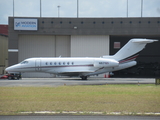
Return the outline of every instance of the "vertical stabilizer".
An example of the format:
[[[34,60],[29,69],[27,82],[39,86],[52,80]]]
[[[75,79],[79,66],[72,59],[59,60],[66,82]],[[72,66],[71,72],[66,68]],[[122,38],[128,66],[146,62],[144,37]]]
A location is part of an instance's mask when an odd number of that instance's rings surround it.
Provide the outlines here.
[[[120,63],[127,62],[135,60],[137,56],[138,56],[140,51],[144,49],[147,43],[151,43],[159,40],[144,39],[138,38],[134,38],[136,39],[132,39],[126,44],[114,55],[113,54],[113,58],[120,62]]]

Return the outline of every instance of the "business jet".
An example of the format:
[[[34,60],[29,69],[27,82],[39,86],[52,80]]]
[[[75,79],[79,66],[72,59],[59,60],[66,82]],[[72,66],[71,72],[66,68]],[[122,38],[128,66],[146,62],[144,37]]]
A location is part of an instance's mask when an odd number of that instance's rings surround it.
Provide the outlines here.
[[[86,80],[88,76],[96,75],[114,71],[116,71],[131,67],[136,65],[137,63],[135,60],[138,56],[141,50],[145,47],[147,43],[151,43],[159,40],[157,40],[136,38],[133,39],[132,39],[118,51],[115,55],[109,56],[103,56],[99,58],[87,57],[61,57],[55,57],[57,58],[52,57],[46,58],[47,57],[37,58],[29,58],[15,65],[9,67],[4,70],[8,72],[9,73],[15,73],[34,72],[41,72],[59,75],[62,76],[68,76],[72,77],[73,76],[77,76],[81,78],[82,80]]]

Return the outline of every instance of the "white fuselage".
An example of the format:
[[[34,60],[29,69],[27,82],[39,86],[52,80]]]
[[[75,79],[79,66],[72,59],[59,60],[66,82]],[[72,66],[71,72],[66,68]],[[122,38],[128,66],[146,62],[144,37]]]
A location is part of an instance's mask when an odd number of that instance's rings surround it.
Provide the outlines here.
[[[95,75],[118,70],[123,68],[123,69],[136,64],[136,62],[129,62],[127,66],[127,64],[119,64],[119,62],[113,59],[99,58],[30,58],[25,60],[20,63],[7,68],[6,71],[10,72],[8,73],[23,72],[43,72],[48,73],[61,75],[66,76],[84,76]]]

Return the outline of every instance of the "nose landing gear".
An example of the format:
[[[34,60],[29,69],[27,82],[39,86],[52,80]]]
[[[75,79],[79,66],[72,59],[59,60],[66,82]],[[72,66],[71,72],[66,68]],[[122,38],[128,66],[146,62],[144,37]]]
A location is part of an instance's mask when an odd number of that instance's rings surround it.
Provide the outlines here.
[[[8,80],[18,80],[22,78],[20,72],[19,74],[15,73],[12,73],[8,74]]]

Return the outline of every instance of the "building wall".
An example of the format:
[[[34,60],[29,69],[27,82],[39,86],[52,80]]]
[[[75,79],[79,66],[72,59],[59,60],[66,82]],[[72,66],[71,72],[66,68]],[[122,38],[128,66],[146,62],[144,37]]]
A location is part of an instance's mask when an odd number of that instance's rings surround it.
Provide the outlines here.
[[[56,42],[55,47],[56,52],[55,53],[55,57],[60,57],[58,56],[66,57],[70,57],[71,56],[70,53],[70,48],[71,44],[70,46],[71,42],[70,43],[71,39],[70,41],[71,37],[69,36],[55,36],[55,41],[56,39],[55,44]]]
[[[0,74],[4,74],[6,72],[4,71],[5,69],[8,65],[8,38],[9,37],[5,36],[0,35]]]
[[[71,57],[99,57],[103,55],[109,55],[109,36],[107,35],[72,35],[71,38]]]

